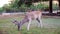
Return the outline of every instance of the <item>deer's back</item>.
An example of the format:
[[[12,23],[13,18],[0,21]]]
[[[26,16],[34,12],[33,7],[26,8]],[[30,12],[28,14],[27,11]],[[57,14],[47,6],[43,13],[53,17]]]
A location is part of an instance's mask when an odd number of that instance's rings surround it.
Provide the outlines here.
[[[35,11],[31,12],[28,12],[27,14],[28,18],[34,18],[32,19],[37,18],[38,18],[41,13],[40,11]]]

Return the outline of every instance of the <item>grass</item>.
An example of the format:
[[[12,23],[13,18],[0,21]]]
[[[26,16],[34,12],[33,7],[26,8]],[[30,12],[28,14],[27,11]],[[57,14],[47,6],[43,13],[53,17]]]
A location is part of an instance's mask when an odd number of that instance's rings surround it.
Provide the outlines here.
[[[2,19],[0,19],[0,34],[60,34],[60,27],[59,26],[60,26],[60,19],[57,18],[44,18],[42,20],[43,23],[45,23],[43,28],[38,28],[36,24],[36,21],[32,21],[33,22],[31,25],[31,27],[30,27],[30,31],[27,31],[26,26],[25,26],[26,24],[23,25],[22,30],[20,31],[17,30],[17,26],[15,26],[12,22],[13,21],[13,19],[21,20],[22,18],[19,17],[6,18],[6,19],[4,19],[2,18]],[[45,28],[46,26],[45,25],[47,23],[48,24],[47,27],[50,27],[50,28]],[[49,25],[52,25],[55,26],[56,28],[53,28],[52,26],[49,26]],[[34,23],[34,24],[33,23]]]

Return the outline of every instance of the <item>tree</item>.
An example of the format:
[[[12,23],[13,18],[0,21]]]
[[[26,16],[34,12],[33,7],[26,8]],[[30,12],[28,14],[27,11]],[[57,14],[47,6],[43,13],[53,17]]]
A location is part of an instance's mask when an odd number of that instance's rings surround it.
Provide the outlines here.
[[[60,0],[58,0],[59,4],[59,10],[60,8]]]
[[[0,13],[3,12],[3,8],[0,8]]]
[[[49,10],[50,8],[49,13],[52,13],[52,0],[49,0]]]
[[[18,6],[18,4],[17,4],[19,0],[12,0],[10,4],[9,3],[9,7],[13,8],[17,8]]]
[[[18,9],[18,5],[17,4],[19,0],[12,0],[11,3],[7,4],[4,5],[3,8],[6,12],[16,12]]]
[[[19,8],[22,4],[26,4],[27,8],[28,7],[32,5],[32,0],[19,0],[18,3]]]
[[[28,8],[29,7],[33,4],[31,3],[33,3],[41,1],[49,1],[47,0],[19,0],[18,3],[19,6],[21,6],[21,4],[26,4]]]

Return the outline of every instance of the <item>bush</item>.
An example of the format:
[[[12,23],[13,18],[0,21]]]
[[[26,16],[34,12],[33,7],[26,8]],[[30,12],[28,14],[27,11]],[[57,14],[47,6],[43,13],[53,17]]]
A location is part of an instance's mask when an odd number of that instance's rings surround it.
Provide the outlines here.
[[[40,9],[42,10],[49,9],[49,6],[48,5],[40,4],[36,6],[33,6],[33,4],[30,8],[35,10]]]
[[[4,11],[3,8],[0,8],[0,13],[2,13]]]
[[[53,5],[53,10],[58,10],[59,9],[58,5],[54,4]]]
[[[42,4],[38,4],[40,5],[34,6],[33,5],[29,8],[36,10],[36,9],[40,9],[45,11],[49,11],[49,5]],[[58,10],[59,9],[58,5],[54,4],[53,3],[53,7],[52,5],[53,10]]]

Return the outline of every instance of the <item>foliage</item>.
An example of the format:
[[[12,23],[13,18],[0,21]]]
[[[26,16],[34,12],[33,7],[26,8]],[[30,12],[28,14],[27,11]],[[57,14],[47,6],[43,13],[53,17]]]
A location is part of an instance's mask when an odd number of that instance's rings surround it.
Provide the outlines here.
[[[47,0],[19,0],[18,3],[19,6],[23,5],[21,4],[26,4],[28,8],[29,7],[33,4],[31,3],[33,3],[41,1],[49,1]]]
[[[36,10],[36,9],[40,9],[46,11],[50,10],[49,9],[49,5],[41,4],[41,3],[36,6],[32,5],[31,4],[30,8]],[[58,10],[59,9],[58,5],[54,4],[53,5],[53,10]]]
[[[9,5],[9,7],[14,8],[18,8],[18,4],[17,4],[19,0],[15,0],[11,1],[11,3]]]
[[[59,6],[55,4],[51,5],[53,6],[53,10],[58,10],[59,8]]]
[[[30,8],[34,10],[40,9],[43,10],[49,10],[49,5],[41,4],[40,2],[40,4],[36,6],[32,5],[29,7],[25,4],[24,4],[24,0],[20,0],[23,1],[23,4],[22,2],[20,7],[19,8],[18,1],[20,5],[20,3],[19,0],[12,0],[10,4],[7,5],[6,3],[3,7],[3,9],[9,12],[25,12],[27,8]],[[53,9],[55,10],[59,8],[55,5],[53,5]],[[45,1],[47,0],[43,0],[41,1]],[[26,0],[26,1],[27,1],[28,0]],[[30,1],[31,1],[32,0],[30,0]]]
[[[3,8],[6,12],[17,12],[18,8],[18,5],[17,4],[19,0],[12,0],[11,3],[7,4],[4,5]]]
[[[0,13],[3,12],[3,8],[0,8]]]
[[[49,8],[49,6],[48,5],[40,4],[42,3],[38,4],[37,6],[31,5],[31,7],[30,8],[35,10],[39,9],[43,10]]]
[[[44,1],[50,1],[48,0],[41,0]]]
[[[28,7],[24,4],[22,4],[19,8],[19,9],[21,12],[25,12],[26,11]]]

